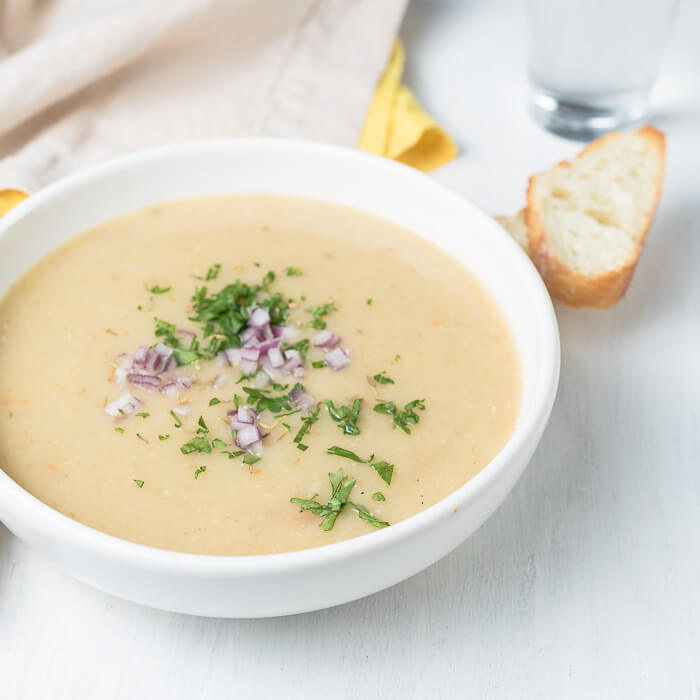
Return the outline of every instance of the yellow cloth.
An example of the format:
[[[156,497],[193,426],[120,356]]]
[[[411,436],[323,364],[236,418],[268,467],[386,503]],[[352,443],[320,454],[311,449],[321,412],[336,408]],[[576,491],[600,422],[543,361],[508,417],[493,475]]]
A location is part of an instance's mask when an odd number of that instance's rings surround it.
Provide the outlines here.
[[[420,106],[412,93],[401,82],[405,59],[402,44],[397,40],[388,66],[379,81],[367,115],[358,146],[362,150],[385,156],[426,172],[432,170],[453,159],[457,153],[457,147],[452,139]]]
[[[388,65],[378,84],[364,124],[358,148],[396,160],[426,173],[455,158],[458,148],[452,139],[420,106],[412,93],[401,82],[405,59],[402,45],[397,40]],[[24,193],[16,190],[0,190],[0,217],[28,196]]]

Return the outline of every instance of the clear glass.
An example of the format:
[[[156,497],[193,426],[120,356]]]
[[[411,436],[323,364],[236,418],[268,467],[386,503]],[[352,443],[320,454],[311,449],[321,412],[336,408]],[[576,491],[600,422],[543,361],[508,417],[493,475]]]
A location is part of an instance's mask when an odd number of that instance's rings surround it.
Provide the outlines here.
[[[639,123],[647,116],[651,89],[678,6],[678,0],[528,0],[528,16],[530,39],[529,71],[531,86],[531,110],[536,120],[549,130],[567,137],[588,140],[610,131]]]

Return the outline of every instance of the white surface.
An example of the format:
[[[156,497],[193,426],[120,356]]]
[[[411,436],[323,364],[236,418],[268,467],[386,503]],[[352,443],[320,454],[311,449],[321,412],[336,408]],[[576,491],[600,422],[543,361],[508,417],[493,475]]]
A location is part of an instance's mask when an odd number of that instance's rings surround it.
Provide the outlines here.
[[[52,248],[78,232],[94,228],[105,220],[159,203],[220,192],[271,192],[317,199],[359,209],[409,229],[435,244],[471,270],[501,307],[513,333],[522,371],[522,398],[516,429],[500,453],[475,477],[431,508],[381,531],[333,545],[273,555],[237,557],[197,556],[148,548],[95,531],[61,515],[27,493],[0,469],[0,518],[11,532],[59,564],[62,570],[102,591],[167,610],[214,617],[267,617],[318,610],[358,599],[409,578],[453,550],[480,526],[504,500],[530,460],[546,426],[556,394],[560,361],[558,330],[553,307],[542,280],[520,248],[495,220],[440,184],[405,166],[361,151],[305,141],[252,140],[191,142],[132,154],[73,175],[33,195],[0,220],[0,294]],[[372,571],[372,576],[356,576],[356,571]]]
[[[605,312],[558,309],[563,345],[562,383],[553,418],[532,463],[505,504],[467,543],[429,570],[379,595],[329,611],[291,618],[256,621],[205,620],[153,611],[100,594],[59,574],[5,532],[0,537],[0,695],[3,700],[113,698],[497,698],[697,698],[700,693],[700,267],[700,3],[685,0],[662,73],[653,122],[668,133],[668,172],[660,210],[630,290],[620,306]],[[451,130],[464,150],[461,157],[435,175],[495,214],[521,207],[527,175],[575,152],[578,146],[540,132],[524,112],[524,38],[520,2],[455,2],[414,3],[402,28],[409,56],[408,79],[426,104]]]

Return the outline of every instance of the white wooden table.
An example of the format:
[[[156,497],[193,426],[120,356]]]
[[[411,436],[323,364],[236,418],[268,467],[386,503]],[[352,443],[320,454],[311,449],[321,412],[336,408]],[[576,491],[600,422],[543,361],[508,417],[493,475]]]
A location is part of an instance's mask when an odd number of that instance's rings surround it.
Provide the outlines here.
[[[383,593],[336,609],[284,619],[233,621],[193,618],[151,610],[103,595],[62,575],[0,527],[0,699],[64,700],[134,698],[308,698],[700,698],[700,38],[700,2],[685,0],[655,98],[654,123],[668,134],[668,171],[660,209],[630,291],[621,305],[607,312],[557,309],[563,342],[562,385],[550,425],[530,467],[506,503],[469,541],[434,567]],[[460,143],[463,155],[434,175],[492,213],[511,213],[522,205],[527,175],[574,153],[578,146],[539,131],[525,111],[523,8],[518,1],[413,3],[402,30],[409,57],[406,79]]]

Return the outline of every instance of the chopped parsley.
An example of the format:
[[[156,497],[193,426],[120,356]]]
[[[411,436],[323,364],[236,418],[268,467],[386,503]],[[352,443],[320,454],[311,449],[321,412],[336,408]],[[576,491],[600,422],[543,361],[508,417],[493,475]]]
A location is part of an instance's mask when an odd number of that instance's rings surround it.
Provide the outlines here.
[[[394,358],[394,361],[399,361],[401,358],[402,357],[398,354],[396,354]]]
[[[373,459],[374,455],[372,455],[366,460],[362,459],[355,453],[347,449],[336,446],[333,446],[327,449],[327,453],[333,455],[343,457],[354,461],[360,463],[369,463]]]
[[[372,298],[368,298],[366,301],[366,304],[369,306],[373,304],[373,300]]]
[[[155,285],[149,289],[152,294],[163,294],[169,292],[172,288],[171,286],[165,287],[161,287],[157,285]]]
[[[219,449],[227,447],[227,443],[222,440],[218,438],[214,438],[211,442],[211,444],[212,448],[216,448]]]
[[[243,464],[251,465],[256,463],[260,461],[261,457],[251,454],[246,454],[246,456],[242,459]]]
[[[137,310],[141,311],[143,307],[141,306],[143,305],[137,305]]]
[[[303,443],[297,443],[297,449],[304,451],[308,450],[309,446]]]
[[[125,429],[121,427],[116,427],[115,426],[114,431],[119,433],[121,434],[125,433]]]
[[[170,434],[160,435],[159,433],[158,438],[159,439],[157,440],[164,441],[170,438]]]
[[[211,406],[221,403],[221,401],[219,398],[215,397],[211,398],[208,405]]]
[[[144,481],[139,479],[135,479],[131,480],[140,488],[143,488],[144,484]]]
[[[194,471],[194,478],[197,479],[199,478],[200,474],[204,473],[207,469],[206,465],[202,465]]]
[[[208,270],[206,274],[205,279],[207,281],[213,280],[217,278],[221,268],[221,264],[214,264]]]
[[[395,384],[394,380],[387,376],[386,375],[386,371],[382,371],[372,376],[374,381],[380,384],[386,385],[387,384]]]
[[[326,367],[326,365],[325,361],[321,360],[317,361],[312,361],[311,366],[312,364],[312,367],[317,369]]]
[[[357,421],[359,416],[362,400],[359,398],[354,400],[351,407],[344,405],[336,407],[331,399],[324,401],[329,413],[334,421],[338,422],[338,426],[345,435],[355,435],[360,434],[360,430],[357,426]]]
[[[140,417],[144,419],[149,417],[150,415],[150,413],[146,412],[139,412],[135,414],[135,416]]]
[[[312,328],[321,330],[326,328],[327,325],[324,319],[331,311],[337,311],[337,308],[334,303],[330,302],[322,305],[315,306],[307,310],[307,312],[312,314],[313,318],[308,324]]]
[[[393,428],[399,427],[407,434],[411,433],[410,425],[415,425],[420,421],[420,417],[414,409],[425,410],[425,399],[417,399],[407,403],[402,410],[398,410],[393,401],[379,401],[375,406],[373,410],[377,412],[393,416]]]
[[[306,434],[308,434],[313,424],[319,420],[318,416],[320,407],[316,404],[301,421],[301,426],[293,440],[302,451],[306,450],[307,446],[299,447],[302,443],[302,440]]]
[[[337,473],[328,473],[332,489],[331,496],[327,504],[322,504],[315,500],[317,494],[313,495],[311,499],[291,498],[290,502],[298,504],[302,512],[307,510],[321,517],[320,528],[326,532],[332,529],[338,516],[345,507],[349,505],[356,510],[358,517],[367,521],[375,527],[383,527],[388,526],[389,522],[381,521],[371,515],[364,506],[352,502],[348,499],[356,483],[355,477],[345,476],[341,468]]]
[[[210,453],[212,447],[208,438],[206,435],[198,435],[183,445],[182,445],[180,449],[183,454],[190,454],[194,452],[201,453]]]
[[[386,499],[382,493],[380,492],[374,492],[376,493],[372,494],[372,499],[376,501],[385,501]]]
[[[298,267],[291,266],[286,268],[286,275],[289,276],[302,276],[303,274],[302,270]]]
[[[293,344],[285,344],[282,349],[284,351],[291,350],[289,349],[298,351],[302,362],[305,361],[310,345],[310,339],[302,339]]]
[[[247,387],[243,387],[243,391],[248,395],[247,403],[255,406],[257,411],[261,412],[267,409],[273,413],[279,413],[292,410],[292,408],[288,394],[283,394],[276,396],[269,396],[269,390]]]
[[[220,454],[227,454],[229,459],[233,459],[238,457],[244,454],[246,452],[243,450],[239,450],[235,451],[224,451]]]
[[[327,449],[327,454],[330,454],[352,460],[359,463],[371,463],[372,467],[383,480],[390,486],[393,474],[394,465],[382,460],[374,462],[374,457],[373,453],[367,460],[363,459],[353,452],[344,448],[333,446]]]

